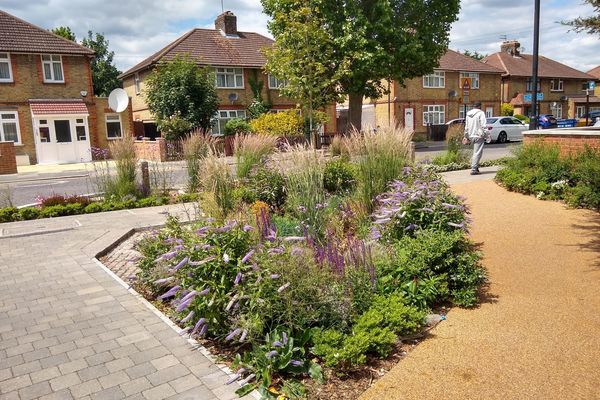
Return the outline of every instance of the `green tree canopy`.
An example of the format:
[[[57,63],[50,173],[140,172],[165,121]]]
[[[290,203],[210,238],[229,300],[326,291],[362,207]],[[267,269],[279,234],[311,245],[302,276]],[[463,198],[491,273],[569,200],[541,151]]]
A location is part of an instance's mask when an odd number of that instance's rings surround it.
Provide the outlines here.
[[[305,54],[304,46],[324,46],[328,60],[318,64],[329,71],[322,73],[329,78],[335,78],[337,92],[349,96],[349,122],[360,129],[361,124],[363,96],[378,98],[388,90],[381,82],[386,79],[392,79],[401,84],[406,80],[432,72],[441,57],[448,48],[450,25],[457,20],[460,0],[261,0],[266,14],[272,18],[269,27],[275,39],[275,49],[292,48],[301,56]],[[307,32],[296,26],[304,13],[308,13],[311,28],[318,29],[318,40],[316,44],[306,38]],[[304,75],[293,69],[287,68],[279,74],[288,79],[305,80],[305,85],[313,85],[308,72]]]
[[[145,97],[150,110],[157,120],[158,125],[160,130],[161,125],[168,126],[173,119],[177,120],[181,119],[188,122],[190,128],[199,128],[207,131],[211,125],[211,121],[218,109],[218,98],[216,92],[214,74],[207,68],[202,68],[187,56],[178,56],[174,60],[160,63],[146,80]],[[187,132],[179,132],[177,136]],[[180,123],[179,126],[186,125]]]
[[[600,0],[583,0],[587,3],[591,5],[594,9],[594,15],[589,16],[585,17],[579,17],[573,20],[569,21],[563,21],[562,23],[569,26],[572,26],[576,32],[586,32],[590,34],[600,34]]]
[[[89,48],[95,52],[95,58],[92,60],[91,65],[93,79],[94,93],[98,96],[108,96],[113,89],[121,87],[121,83],[118,77],[121,73],[116,67],[113,60],[114,56],[114,52],[108,50],[109,42],[105,38],[103,34],[97,33],[93,34],[92,31],[88,31],[88,36],[82,40],[82,45]]]
[[[76,41],[76,37],[74,33],[72,31],[70,27],[66,26],[60,26],[49,30],[53,33],[57,35],[72,41],[74,42]]]
[[[479,61],[486,57],[487,56],[483,54],[476,51],[465,50],[463,53],[463,54],[472,58]]]

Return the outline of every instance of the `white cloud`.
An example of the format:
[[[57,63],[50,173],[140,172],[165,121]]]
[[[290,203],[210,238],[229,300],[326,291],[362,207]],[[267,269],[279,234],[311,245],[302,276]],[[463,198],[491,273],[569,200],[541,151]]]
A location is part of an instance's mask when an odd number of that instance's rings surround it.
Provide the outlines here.
[[[159,0],[69,0],[0,0],[1,9],[46,29],[68,24],[80,39],[90,30],[104,33],[115,53],[115,59],[119,68],[126,69],[157,51],[193,27],[213,27],[213,20],[221,11],[221,1]],[[520,41],[528,53],[532,50],[533,4],[520,0],[463,0],[461,13],[451,32],[451,48],[463,50],[467,49],[487,53],[499,51],[501,34]],[[580,0],[550,0],[542,2],[540,53],[584,71],[600,65],[600,41],[595,37],[583,34],[567,33],[568,29],[555,21],[591,14],[591,7],[582,5]],[[267,17],[262,12],[260,0],[224,0],[225,8],[233,11],[238,17],[238,28],[243,31],[254,31],[270,36],[267,29]]]

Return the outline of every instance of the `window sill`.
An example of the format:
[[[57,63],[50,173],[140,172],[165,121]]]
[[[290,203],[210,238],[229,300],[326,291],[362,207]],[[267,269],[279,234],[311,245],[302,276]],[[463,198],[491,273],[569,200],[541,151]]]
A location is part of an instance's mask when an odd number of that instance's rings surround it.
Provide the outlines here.
[[[43,81],[44,84],[65,84],[65,81]]]
[[[423,86],[424,89],[445,89],[445,85],[444,87],[427,87]]]
[[[14,82],[14,80],[0,80],[0,84],[13,84]]]
[[[123,139],[122,135],[121,137],[107,137],[107,140],[119,140]]]
[[[218,87],[217,85],[216,89],[229,90],[243,90],[246,88],[244,87]]]

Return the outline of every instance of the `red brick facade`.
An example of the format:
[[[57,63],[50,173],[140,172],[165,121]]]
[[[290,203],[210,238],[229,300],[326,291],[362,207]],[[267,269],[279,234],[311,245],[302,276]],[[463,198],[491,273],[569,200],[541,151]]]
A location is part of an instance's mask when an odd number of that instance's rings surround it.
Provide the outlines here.
[[[0,175],[13,174],[18,173],[17,168],[15,150],[13,142],[0,142]]]
[[[578,130],[576,131],[571,131],[573,133],[568,133],[569,131],[564,131],[558,134],[552,133],[524,133],[524,145],[539,142],[550,144],[558,145],[562,155],[568,155],[583,151],[586,146],[600,150],[600,130],[593,131],[583,130]]]

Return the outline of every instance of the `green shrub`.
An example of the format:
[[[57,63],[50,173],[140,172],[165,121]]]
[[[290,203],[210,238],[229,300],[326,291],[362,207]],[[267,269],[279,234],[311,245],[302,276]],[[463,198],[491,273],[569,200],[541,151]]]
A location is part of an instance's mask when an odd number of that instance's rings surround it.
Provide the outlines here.
[[[303,118],[297,110],[289,110],[289,111],[274,113],[269,113],[263,114],[250,122],[252,132],[259,134],[269,135],[277,137],[299,136],[303,135]]]
[[[40,213],[40,217],[43,218],[48,218],[59,217],[65,215],[65,206],[61,205],[56,205],[52,206],[49,206],[42,209],[41,209]]]
[[[513,116],[514,112],[514,107],[512,104],[508,103],[502,103],[501,106],[501,110],[500,114],[503,116]]]
[[[232,136],[240,134],[244,134],[248,133],[252,131],[250,124],[246,120],[239,118],[233,118],[228,121],[225,125],[224,130],[224,136]]]
[[[526,116],[519,114],[515,114],[514,117],[519,120],[526,124],[529,124],[530,122],[530,118]]]
[[[285,179],[282,174],[275,170],[267,168],[258,168],[252,172],[248,178],[244,187],[247,191],[243,198],[245,202],[250,204],[257,200],[265,202],[275,209],[279,209],[284,205],[287,196],[287,192]]]
[[[335,160],[337,161],[328,162],[325,167],[324,174],[324,187],[329,193],[336,194],[347,194],[352,192],[355,188],[357,183],[356,174],[356,170],[354,165],[342,160]]]
[[[27,207],[19,210],[19,219],[22,220],[31,220],[39,218],[41,213],[39,208]]]
[[[19,211],[17,208],[13,207],[7,207],[3,208],[0,208],[0,222],[11,222],[17,220]]]
[[[101,202],[95,202],[88,204],[84,209],[84,213],[95,213],[103,211],[103,206]]]

